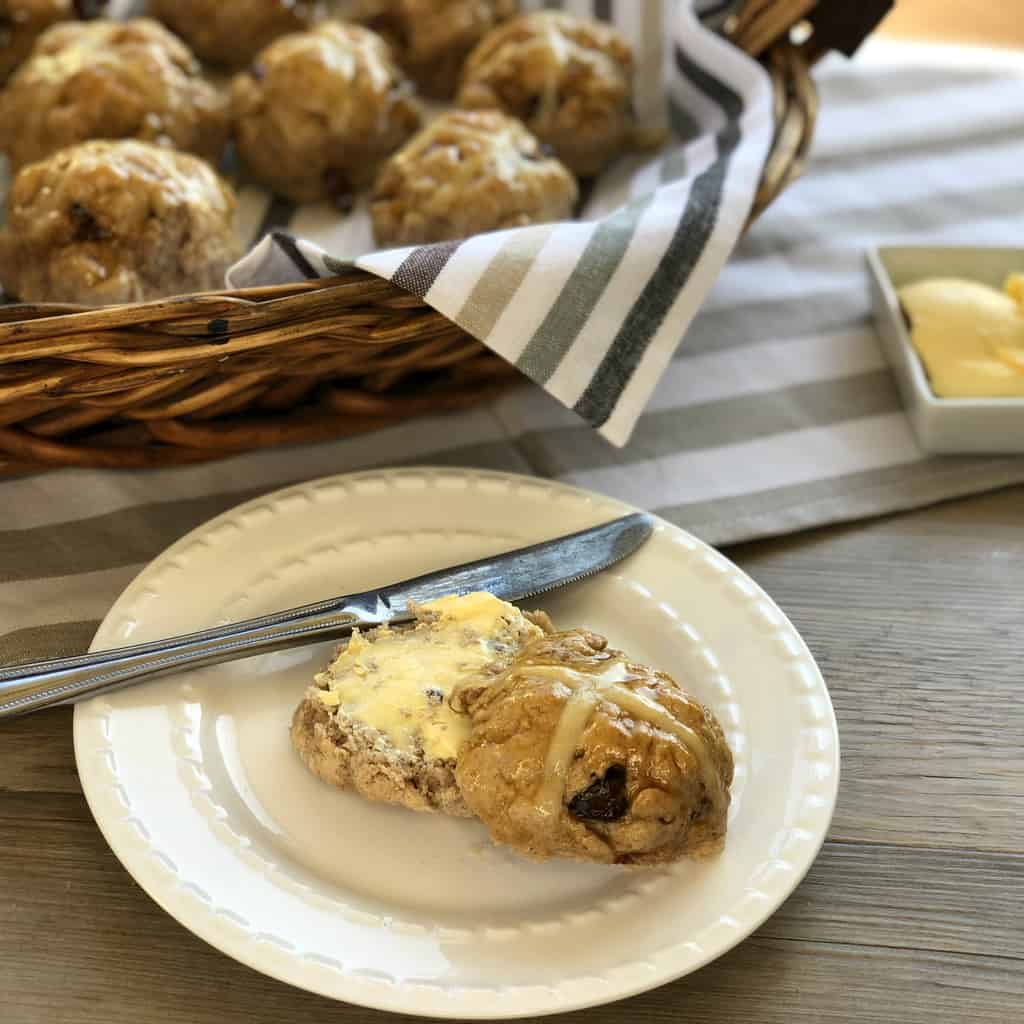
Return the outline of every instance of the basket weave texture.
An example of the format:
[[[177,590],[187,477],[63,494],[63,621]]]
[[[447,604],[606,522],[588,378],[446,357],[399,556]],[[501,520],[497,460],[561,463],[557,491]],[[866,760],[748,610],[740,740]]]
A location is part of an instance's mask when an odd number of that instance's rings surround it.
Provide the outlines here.
[[[0,308],[0,473],[14,474],[64,466],[119,468],[154,467],[200,461],[254,448],[354,434],[420,414],[461,408],[489,397],[519,379],[518,372],[420,299],[367,272],[354,269],[334,278],[279,286],[192,295],[148,303],[89,310],[63,305],[16,305]],[[816,0],[749,0],[725,27],[735,43],[764,62],[774,83],[775,136],[750,216],[753,221],[801,171],[812,136],[818,103],[809,68],[820,52],[814,34],[797,46],[790,32],[816,5]]]

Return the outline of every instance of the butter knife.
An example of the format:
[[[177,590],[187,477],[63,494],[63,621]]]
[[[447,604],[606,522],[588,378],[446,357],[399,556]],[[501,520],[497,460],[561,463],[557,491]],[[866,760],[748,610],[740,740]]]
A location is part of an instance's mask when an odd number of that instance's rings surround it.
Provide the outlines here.
[[[347,636],[354,628],[403,623],[413,618],[409,608],[449,594],[462,594],[483,590],[510,602],[532,597],[602,571],[634,552],[651,534],[655,520],[645,513],[633,513],[602,525],[491,557],[444,569],[375,590],[333,598],[284,611],[161,640],[84,655],[0,669],[0,718],[23,714],[59,704],[70,703],[166,673],[208,665]]]

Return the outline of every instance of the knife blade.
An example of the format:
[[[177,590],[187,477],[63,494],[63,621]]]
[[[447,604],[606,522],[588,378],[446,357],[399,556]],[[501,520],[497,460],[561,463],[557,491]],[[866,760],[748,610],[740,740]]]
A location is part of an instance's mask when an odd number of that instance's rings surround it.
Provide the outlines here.
[[[651,534],[655,520],[647,513],[633,513],[601,525],[508,552],[436,571],[374,590],[342,596],[267,615],[175,637],[73,657],[0,669],[0,719],[83,699],[160,675],[347,636],[354,628],[403,623],[413,618],[412,607],[446,595],[485,590],[509,602],[532,597],[600,572],[634,552]]]
[[[487,591],[504,600],[517,601],[532,597],[601,571],[624,558],[646,540],[653,528],[653,518],[645,513],[634,513],[593,528],[425,575],[382,589],[379,596],[393,615],[407,615],[410,603],[423,604],[448,594]]]

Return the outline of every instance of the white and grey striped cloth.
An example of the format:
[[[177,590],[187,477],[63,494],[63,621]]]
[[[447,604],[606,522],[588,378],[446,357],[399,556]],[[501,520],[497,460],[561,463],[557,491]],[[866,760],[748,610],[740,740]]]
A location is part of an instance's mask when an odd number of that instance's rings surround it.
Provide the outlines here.
[[[667,368],[627,447],[616,449],[540,388],[524,387],[488,406],[455,415],[422,418],[356,438],[242,455],[213,464],[146,472],[62,471],[0,483],[0,663],[82,650],[113,600],[143,564],[189,529],[249,496],[299,480],[364,467],[407,463],[472,465],[535,474],[589,487],[635,502],[720,544],[889,512],[1024,481],[1024,458],[927,458],[916,446],[871,326],[862,250],[873,244],[938,242],[1020,246],[1024,228],[1020,167],[1024,167],[1023,75],[987,55],[968,68],[960,53],[870,44],[854,62],[828,61],[820,70],[822,113],[809,172],[779,199],[738,246]]]
[[[259,221],[242,207],[257,235],[286,218],[290,232],[272,231],[228,275],[233,287],[331,275],[349,261],[414,293],[501,355],[615,444],[625,443],[667,364],[732,249],[747,217],[772,135],[771,88],[764,70],[700,23],[689,0],[524,0],[524,7],[563,8],[580,15],[612,20],[630,41],[637,57],[634,99],[637,118],[648,130],[671,128],[671,143],[660,152],[622,159],[596,181],[576,221],[495,232],[462,241],[373,252],[366,197],[344,218],[325,203],[292,210],[284,203],[271,203]],[[259,189],[243,189],[243,205],[259,199]]]

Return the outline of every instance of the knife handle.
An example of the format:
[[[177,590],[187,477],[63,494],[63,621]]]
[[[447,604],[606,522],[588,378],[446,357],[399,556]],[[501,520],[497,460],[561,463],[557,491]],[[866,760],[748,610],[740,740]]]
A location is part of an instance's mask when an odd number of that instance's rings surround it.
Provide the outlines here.
[[[91,697],[167,672],[197,667],[346,636],[357,626],[374,627],[389,618],[361,595],[355,598],[331,600],[179,636],[90,654],[0,669],[0,719]]]

